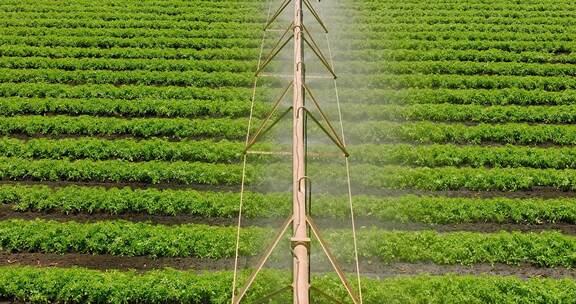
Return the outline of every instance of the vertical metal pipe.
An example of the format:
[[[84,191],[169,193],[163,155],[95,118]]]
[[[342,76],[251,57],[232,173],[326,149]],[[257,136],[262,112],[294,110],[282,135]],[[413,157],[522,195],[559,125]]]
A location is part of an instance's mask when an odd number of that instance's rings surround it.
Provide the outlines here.
[[[305,104],[304,90],[303,86],[305,78],[303,30],[303,4],[302,0],[294,0],[294,64],[293,97],[293,200],[293,212],[294,216],[292,245],[293,249],[293,288],[294,304],[309,304],[309,248],[310,240],[308,234],[306,215],[306,185],[305,178],[306,174],[305,153],[305,118],[306,112],[301,110]]]

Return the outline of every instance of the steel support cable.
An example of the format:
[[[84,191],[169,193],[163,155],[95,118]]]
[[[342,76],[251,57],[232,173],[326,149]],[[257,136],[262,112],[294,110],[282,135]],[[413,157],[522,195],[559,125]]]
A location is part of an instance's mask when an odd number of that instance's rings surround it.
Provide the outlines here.
[[[238,271],[239,250],[240,234],[242,219],[242,212],[244,200],[244,193],[246,172],[247,160],[247,154],[243,154],[242,167],[241,186],[240,193],[240,198],[238,216],[236,236],[234,267],[233,275],[231,303],[234,303],[236,295],[236,290]],[[255,76],[253,85],[249,118],[245,143],[245,145],[248,145],[250,138],[250,131],[252,123],[256,93],[256,89],[258,82],[258,77]],[[259,68],[261,63],[266,35],[266,31],[263,31],[259,55],[258,60],[257,69]],[[268,11],[266,20],[270,19],[271,7],[271,0],[268,0]]]
[[[360,304],[363,304],[362,288],[360,274],[360,268],[359,264],[357,239],[353,205],[351,185],[350,170],[349,161],[348,157],[345,157],[345,163],[347,179],[348,196],[349,206],[351,214],[351,221],[353,236],[353,242],[355,258],[356,273],[358,288],[358,295]],[[346,146],[346,142],[344,130],[344,126],[342,116],[338,87],[336,79],[334,79],[333,82],[335,92],[338,114],[340,123],[341,133],[341,139],[345,147]],[[331,66],[335,72],[335,68],[333,56],[331,49],[330,41],[328,32],[325,32],[325,37],[327,45],[328,52],[328,56],[330,60]],[[320,8],[320,14],[323,19],[323,9]]]

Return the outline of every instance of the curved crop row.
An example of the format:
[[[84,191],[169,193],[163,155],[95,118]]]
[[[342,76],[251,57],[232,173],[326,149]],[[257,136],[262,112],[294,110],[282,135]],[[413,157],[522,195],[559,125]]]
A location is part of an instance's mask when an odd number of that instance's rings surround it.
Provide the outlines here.
[[[511,123],[516,122],[544,123],[559,124],[576,122],[576,105],[546,106],[514,106],[516,105],[502,106],[466,105],[444,104],[429,104],[401,105],[351,104],[346,106],[346,120],[384,120],[407,121],[416,121],[425,120],[430,121],[463,122]]]
[[[155,225],[122,221],[113,221],[86,223],[45,221],[37,219],[32,221],[18,220],[0,221],[0,248],[14,252],[49,252],[64,253],[70,251],[77,252],[137,256],[146,255],[155,257],[170,256],[191,256],[201,258],[225,258],[234,256],[235,227],[218,227],[194,224],[171,226]],[[576,239],[556,232],[527,233],[507,232],[484,234],[469,232],[439,233],[432,231],[410,232],[381,230],[372,228],[358,231],[361,258],[380,260],[384,262],[406,261],[410,262],[423,261],[444,264],[504,263],[509,264],[529,263],[545,267],[561,266],[566,267],[573,267],[575,263],[570,253],[576,250]],[[242,229],[242,237],[240,243],[240,254],[246,256],[256,255],[263,249],[266,238],[273,235],[273,230],[266,228],[247,227]],[[335,254],[345,260],[352,260],[351,234],[340,230],[329,230],[324,233],[327,242],[341,249]]]
[[[155,270],[142,273],[131,271],[100,271],[81,268],[44,268],[21,266],[2,266],[0,272],[0,296],[10,299],[12,298],[30,303],[54,303],[58,302],[75,304],[103,302],[118,303],[123,301],[147,304],[165,303],[212,304],[228,302],[232,283],[232,272],[208,272],[200,274],[196,271],[179,271],[171,269]],[[537,298],[544,303],[562,303],[573,304],[576,297],[576,282],[571,279],[558,280],[538,277],[526,280],[508,276],[462,276],[452,274],[448,275],[437,275],[402,276],[379,279],[363,277],[362,282],[364,304],[393,303],[417,303],[422,302],[445,303],[455,303],[463,301],[470,303],[488,302],[493,303],[527,303]],[[275,271],[266,270],[261,272],[254,284],[254,292],[247,295],[246,301],[256,300],[277,290],[277,286],[288,285],[285,270]],[[313,285],[321,290],[329,290],[331,295],[342,301],[348,300],[347,295],[336,276],[312,276]],[[244,281],[248,273],[244,272],[240,274],[240,282]]]
[[[257,39],[239,38],[222,39],[218,38],[119,38],[109,37],[105,38],[101,37],[68,37],[54,36],[26,37],[11,35],[2,35],[0,38],[0,44],[16,44],[32,46],[43,46],[94,47],[105,48],[118,47],[137,47],[146,48],[150,47],[179,48],[183,48],[200,50],[211,48],[258,48],[261,42]]]
[[[137,163],[115,160],[98,161],[84,160],[69,161],[65,160],[34,160],[19,158],[0,157],[0,179],[5,180],[63,181],[90,182],[139,183],[159,184],[164,183],[187,184],[222,185],[239,185],[242,174],[242,169],[240,165],[234,164],[215,164],[195,162],[185,162],[181,161],[171,162],[154,161]],[[253,183],[256,179],[252,172],[248,170],[246,178],[247,183]]]
[[[514,62],[527,63],[572,64],[576,63],[576,54],[557,54],[545,52],[514,52],[490,49],[488,50],[447,50],[440,48],[423,51],[419,50],[352,50],[340,52],[334,56],[336,60],[361,60],[365,62],[382,61],[438,61],[442,60],[449,61],[455,61],[474,62],[478,64],[485,62],[487,63],[500,62]],[[0,48],[0,54],[4,51]]]
[[[560,145],[576,145],[576,125],[533,125],[521,123],[489,124],[482,124],[470,126],[455,123],[421,122],[398,123],[381,121],[354,124],[347,128],[347,136],[354,139],[358,142],[385,142],[391,140],[412,141],[424,143],[503,143],[528,145],[533,144],[545,144],[550,143]]]
[[[42,185],[23,186],[19,185],[0,185],[0,203],[7,204],[14,210],[21,212],[33,211],[40,212],[57,212],[67,214],[83,213],[94,214],[109,214],[140,213],[154,215],[191,215],[207,217],[232,218],[238,215],[240,196],[239,192],[221,192],[186,190],[161,190],[150,188],[146,189],[86,187],[71,186],[53,189]],[[370,218],[386,222],[441,224],[480,223],[517,223],[528,224],[557,223],[576,224],[576,198],[543,199],[539,198],[514,199],[508,198],[454,198],[450,197],[405,195],[397,197],[380,197],[359,195],[353,197],[355,217]],[[291,212],[290,193],[265,193],[245,192],[243,198],[243,216],[250,218],[283,218]],[[313,206],[315,216],[324,218],[341,219],[349,216],[347,196],[318,195],[314,197]]]
[[[517,146],[510,145],[504,146],[461,146],[450,144],[417,145],[399,144],[363,144],[365,145],[348,146],[352,161],[380,165],[393,164],[432,167],[447,166],[494,167],[520,167],[566,169],[576,169],[576,150],[572,147],[552,147],[548,148]]]
[[[188,140],[182,141],[171,141],[163,139],[149,139],[145,140],[125,139],[116,139],[112,140],[95,138],[81,138],[59,139],[34,138],[26,140],[5,137],[0,139],[0,155],[7,157],[57,159],[85,159],[100,160],[115,159],[131,161],[149,161],[153,160],[172,161],[194,161],[235,163],[240,160],[244,149],[244,142],[233,142],[225,140],[218,141],[208,140],[192,141]]]
[[[132,100],[101,98],[44,98],[0,97],[0,116],[53,114],[74,115],[110,116],[131,117],[185,117],[189,118],[212,117],[225,117],[236,118],[249,116],[252,103],[241,100],[207,100],[185,99],[153,99],[145,98]],[[269,105],[259,102],[255,102],[252,108],[253,117],[263,117],[269,110]]]
[[[0,55],[11,57],[31,57],[64,58],[68,59],[73,58],[89,58],[134,59],[162,59],[226,60],[253,60],[258,57],[258,49],[248,48],[226,48],[194,50],[195,49],[179,49],[124,47],[114,47],[105,49],[94,47],[42,47],[19,45],[2,45],[0,48]]]
[[[73,85],[84,84],[144,85],[151,86],[180,86],[213,87],[231,86],[236,87],[248,87],[252,85],[254,81],[253,73],[243,72],[245,73],[222,72],[182,71],[119,71],[97,70],[75,71],[67,71],[55,69],[20,69],[16,70],[12,69],[0,69],[0,82],[11,82],[15,83],[28,82],[52,83]],[[268,78],[268,83],[275,83],[272,79]]]
[[[356,61],[342,62],[338,64],[346,67],[346,71],[356,74],[416,74],[420,75],[425,74],[491,75],[514,76],[576,76],[576,69],[573,64],[562,64],[558,63],[550,64],[537,63],[487,62],[453,61],[440,60],[424,61],[393,61],[388,60],[373,62]]]
[[[0,117],[0,134],[23,134],[32,136],[40,134],[51,135],[127,135],[139,137],[167,136],[176,138],[195,137],[222,137],[232,139],[240,139],[246,135],[247,119],[236,119],[220,118],[204,119],[164,118],[142,118],[126,119],[110,117],[75,116],[16,116],[14,117]]]
[[[109,84],[99,84],[78,85],[72,86],[64,84],[28,83],[0,83],[0,97],[5,97],[70,98],[107,98],[133,100],[146,98],[167,99],[194,99],[210,101],[217,100],[246,100],[247,102],[251,100],[251,88],[243,87],[220,87],[216,88],[198,87],[164,86],[165,87],[138,85],[129,85],[117,86]],[[259,92],[263,93],[263,89]]]
[[[365,76],[357,76],[350,79],[343,83],[343,87],[362,87],[384,89],[427,88],[434,89],[506,89],[511,88],[529,90],[541,90],[555,92],[576,88],[576,78],[571,77],[551,76],[501,76],[479,75],[445,75],[437,74],[428,75],[406,74],[404,75],[387,75]]]
[[[155,59],[122,59],[100,58],[83,58],[79,59],[71,58],[22,57],[0,57],[0,69],[56,69],[68,71],[81,70],[96,70],[129,71],[135,70],[146,71],[170,71],[174,72],[179,71],[228,72],[233,72],[240,73],[253,71],[257,63],[250,61],[222,60],[201,60],[179,59],[175,60]]]
[[[445,103],[458,104],[484,105],[488,106],[493,105],[568,105],[576,104],[576,90],[566,90],[557,92],[553,92],[541,90],[528,90],[511,88],[507,89],[429,89],[413,88],[396,90],[384,89],[357,89],[345,88],[340,92],[340,96],[343,102],[352,103],[379,104],[397,104],[401,105],[422,104],[441,104]],[[2,88],[0,83],[0,94]]]

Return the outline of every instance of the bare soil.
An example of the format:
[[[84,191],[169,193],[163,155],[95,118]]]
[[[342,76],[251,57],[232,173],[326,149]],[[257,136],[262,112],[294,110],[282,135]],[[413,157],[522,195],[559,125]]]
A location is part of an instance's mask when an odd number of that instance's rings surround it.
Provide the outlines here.
[[[233,270],[234,259],[225,259],[217,260],[190,258],[161,258],[155,259],[147,257],[127,257],[107,255],[96,255],[69,253],[65,254],[21,253],[12,253],[0,252],[0,266],[13,265],[24,265],[42,267],[70,267],[75,266],[100,270],[110,269],[125,270],[133,269],[142,272],[153,269],[159,269],[168,267],[181,270],[202,271],[216,271]],[[576,278],[576,269],[556,268],[542,268],[527,264],[516,265],[494,264],[475,264],[470,266],[456,265],[441,265],[429,263],[397,263],[385,264],[378,261],[364,261],[360,265],[361,273],[365,276],[380,278],[396,276],[425,274],[440,275],[451,273],[463,275],[477,275],[481,274],[515,276],[521,278],[543,277],[556,278]],[[258,258],[252,257],[241,257],[239,261],[239,268],[250,268],[256,264]],[[313,265],[312,271],[319,273],[333,272],[329,265],[321,265]],[[345,264],[341,267],[347,272],[355,272],[355,264]],[[274,264],[272,268],[289,270],[289,262],[284,265]]]

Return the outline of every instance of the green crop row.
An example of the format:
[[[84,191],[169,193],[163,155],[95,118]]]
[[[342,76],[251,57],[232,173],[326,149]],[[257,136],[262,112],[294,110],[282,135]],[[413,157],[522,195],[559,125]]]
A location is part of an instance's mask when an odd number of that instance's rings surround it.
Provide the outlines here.
[[[167,136],[176,138],[195,137],[221,137],[235,139],[246,137],[247,119],[234,119],[222,118],[200,119],[170,118],[140,118],[126,119],[111,117],[74,116],[15,116],[13,117],[0,117],[0,135],[15,134],[36,135],[40,134],[53,135],[128,135],[141,137]]]
[[[96,58],[141,59],[184,59],[207,60],[253,60],[258,57],[258,49],[248,48],[202,49],[204,50],[182,49],[148,48],[134,48],[116,47],[104,49],[93,47],[82,48],[74,47],[42,47],[15,45],[4,45],[0,47],[0,55],[11,57],[37,57],[60,58]],[[257,66],[254,63],[253,67]]]
[[[354,104],[346,105],[345,119],[350,120],[383,120],[416,121],[425,120],[434,121],[457,122],[471,122],[508,123],[519,122],[542,123],[554,123],[558,124],[567,123],[572,123],[576,121],[576,105],[546,106],[496,106],[470,105],[436,104],[396,105]]]
[[[535,24],[560,25],[565,26],[574,26],[576,23],[573,18],[568,17],[562,18],[552,18],[544,16],[540,17],[534,17],[521,19],[519,18],[510,18],[506,16],[495,16],[497,15],[479,16],[476,15],[470,16],[456,14],[452,16],[414,16],[410,14],[405,14],[392,17],[378,14],[380,10],[374,10],[370,16],[361,18],[363,22],[380,24],[395,23],[430,24],[457,24],[461,23],[472,24],[503,24],[512,25]],[[432,9],[430,6],[428,9]]]
[[[462,167],[464,168],[450,167],[441,167],[433,168],[421,167],[417,168],[398,166],[388,166],[358,165],[351,168],[354,183],[361,186],[374,189],[390,188],[401,189],[412,189],[438,191],[451,190],[491,191],[493,190],[506,191],[531,190],[537,187],[546,187],[558,190],[569,191],[576,190],[576,170],[572,169],[557,170],[553,169],[517,168],[497,168],[491,169]],[[335,173],[327,173],[322,170],[338,170],[335,168],[323,167],[317,167],[319,178],[313,175],[317,180],[322,181],[334,177]],[[344,176],[341,176],[340,184],[344,183]]]
[[[565,26],[557,25],[531,24],[490,24],[468,23],[455,23],[449,24],[441,23],[427,24],[399,23],[395,24],[391,23],[364,23],[360,24],[356,24],[350,32],[381,33],[409,31],[420,32],[446,32],[455,31],[466,32],[464,31],[479,32],[508,33],[515,33],[522,34],[526,33],[539,34],[560,34],[570,32]],[[419,12],[425,14],[428,10]],[[404,11],[400,11],[399,14],[404,14]],[[489,13],[494,15],[494,10]],[[461,14],[462,10],[456,13]],[[477,13],[482,13],[482,11],[477,11]]]
[[[70,252],[137,256],[168,257],[228,258],[234,255],[236,227],[221,227],[192,224],[166,226],[122,221],[110,221],[89,223],[59,222],[36,219],[28,221],[24,220],[12,220],[0,221],[0,249],[12,252],[46,252],[63,253]],[[402,231],[388,231],[371,228],[357,232],[360,256],[365,259],[375,259],[385,262],[417,262],[422,261],[445,264],[505,263],[514,265],[522,263],[529,263],[543,267],[551,267],[560,266],[569,268],[576,265],[576,259],[573,254],[576,249],[576,238],[555,232],[525,233],[514,232],[484,233],[464,232],[442,233],[431,231],[406,232]],[[241,230],[240,254],[244,256],[257,255],[263,248],[267,238],[271,237],[274,231],[269,228],[246,227]],[[354,257],[351,244],[351,233],[340,230],[325,230],[324,235],[328,243],[339,248],[336,256],[349,262]]]
[[[0,38],[0,44],[16,44],[32,46],[47,46],[52,47],[57,46],[80,47],[97,47],[101,48],[122,47],[137,47],[144,48],[153,47],[176,48],[184,48],[200,50],[211,48],[259,48],[261,43],[260,39],[236,38],[225,39],[215,38],[135,38],[93,37],[70,37],[52,36],[26,37],[11,35],[2,35]]]
[[[562,41],[570,43],[574,40],[573,33],[540,33],[540,34],[516,32],[497,32],[479,31],[474,29],[461,31],[457,30],[445,31],[432,31],[426,30],[420,31],[416,29],[398,29],[394,31],[387,29],[387,31],[373,31],[371,27],[370,30],[359,35],[359,32],[345,32],[335,35],[335,39],[344,39],[353,41],[359,37],[372,40],[387,39],[408,39],[428,41],[462,40],[481,41]],[[384,27],[384,25],[380,24],[376,27]],[[211,37],[207,35],[202,37]]]
[[[81,7],[75,11],[61,12],[18,12],[14,13],[8,12],[3,12],[3,15],[12,16],[19,14],[20,16],[24,15],[28,20],[45,18],[58,19],[69,19],[86,20],[90,21],[95,20],[111,20],[115,21],[131,19],[154,22],[170,22],[175,23],[179,21],[188,22],[239,22],[237,23],[250,22],[265,21],[265,17],[260,14],[264,7],[244,7],[240,6],[222,11],[222,8],[214,8],[202,9],[197,7],[193,8],[189,8],[187,14],[182,14],[174,20],[166,18],[162,19],[161,15],[152,13],[132,13],[120,12],[116,9],[116,14],[99,10],[95,12],[87,11],[85,7]]]
[[[335,59],[339,61],[349,60],[376,61],[438,61],[443,60],[452,61],[456,60],[463,61],[492,63],[493,62],[514,62],[537,63],[555,63],[572,64],[576,63],[576,54],[557,54],[542,52],[513,52],[498,50],[455,50],[431,49],[426,51],[416,50],[355,50],[345,51],[335,54]],[[23,49],[23,51],[15,55],[23,56],[41,56],[31,52],[40,52],[40,48],[26,47],[14,47],[15,50]],[[16,51],[5,51],[0,48],[0,54],[5,54],[9,56],[12,54],[7,52],[18,52]],[[338,67],[345,67],[338,63]]]
[[[100,84],[78,85],[72,86],[64,84],[28,83],[0,83],[0,96],[5,97],[70,98],[107,98],[133,100],[146,98],[167,99],[193,99],[210,101],[217,100],[244,100],[249,102],[251,99],[252,88],[226,87],[211,88],[203,87],[157,86],[131,85],[117,86],[109,84]]]
[[[556,63],[552,64],[532,63],[491,62],[449,61],[442,60],[426,61],[393,61],[387,60],[374,62],[355,61],[342,62],[338,64],[345,67],[347,72],[358,74],[447,74],[474,75],[497,75],[520,76],[576,76],[576,69],[573,64],[562,64]]]
[[[65,181],[111,182],[122,183],[148,183],[152,184],[165,183],[218,185],[236,185],[240,183],[242,172],[242,166],[234,164],[215,164],[196,162],[168,162],[154,161],[137,163],[117,160],[96,161],[84,160],[69,161],[65,160],[32,160],[20,158],[14,158],[0,157],[0,179],[5,180]],[[246,179],[247,183],[252,183],[255,179],[254,174],[249,170]]]
[[[15,211],[57,212],[67,214],[83,213],[94,214],[113,214],[140,213],[154,215],[192,215],[206,217],[232,218],[238,215],[240,198],[239,193],[186,190],[161,190],[150,188],[146,189],[85,187],[71,186],[53,189],[42,185],[22,186],[21,185],[0,185],[0,203],[7,204]],[[477,198],[458,198],[408,195],[396,197],[380,197],[360,195],[353,197],[355,216],[362,218],[371,218],[386,222],[441,224],[476,223],[514,223],[531,224],[554,223],[576,224],[576,200],[572,198],[545,199],[535,198],[520,199],[500,198],[481,199]],[[244,201],[243,216],[249,218],[283,218],[291,212],[290,195],[286,193],[266,193],[244,192]],[[347,196],[318,195],[313,198],[312,210],[315,216],[326,218],[341,219],[349,216]]]
[[[71,58],[20,57],[0,57],[0,69],[57,69],[69,71],[76,70],[108,70],[117,71],[138,70],[161,71],[193,71],[216,72],[251,72],[255,70],[256,62],[252,61],[220,60],[200,60],[180,59],[176,60],[154,59],[121,59],[99,58],[83,58],[79,59]]]
[[[190,30],[174,29],[126,29],[122,28],[118,29],[100,28],[74,28],[70,29],[64,28],[42,27],[37,25],[33,26],[4,26],[3,30],[12,35],[23,36],[43,36],[47,35],[52,36],[83,37],[99,37],[140,38],[146,37],[169,38],[219,38],[223,39],[230,38],[246,38],[257,39],[262,36],[262,29],[257,27],[247,27],[242,24],[235,24],[237,26],[220,29],[216,27],[212,28]],[[558,39],[566,40],[559,35]]]
[[[12,97],[4,98],[0,97],[0,116],[53,114],[107,116],[136,117],[185,117],[189,118],[210,117],[228,117],[233,118],[248,117],[250,113],[251,103],[243,100],[205,100],[183,99],[176,100],[150,99],[141,99],[131,100],[100,98],[32,98]],[[255,101],[253,109],[253,117],[263,117],[269,110],[269,105]]]
[[[99,161],[83,160],[72,161],[64,160],[33,160],[18,158],[1,157],[0,162],[0,178],[6,180],[69,181],[108,182],[173,183],[178,184],[239,185],[241,178],[241,166],[233,164],[216,164],[181,162],[163,162],[155,161],[136,163],[114,160]],[[576,190],[576,170],[572,169],[559,170],[553,169],[511,168],[498,168],[494,169],[445,167],[431,168],[415,168],[396,166],[357,165],[352,167],[353,181],[357,186],[375,189],[388,188],[430,190],[460,190],[464,189],[476,191],[497,190],[506,191],[529,190],[535,187],[547,187],[560,190]],[[257,185],[280,184],[291,175],[288,168],[280,164],[267,165],[266,170],[259,165],[248,166],[246,183]],[[345,173],[340,166],[319,165],[310,167],[311,177],[322,186],[330,185],[345,186]],[[276,172],[273,177],[267,176],[266,172]]]
[[[149,161],[153,160],[174,161],[193,161],[234,163],[240,161],[244,146],[244,142],[233,142],[225,140],[217,141],[208,140],[192,141],[188,140],[182,141],[172,141],[161,139],[140,140],[128,139],[116,139],[112,140],[93,138],[48,139],[44,138],[36,138],[25,140],[4,137],[0,139],[0,155],[8,157],[35,158],[60,159],[86,159],[99,160],[116,159],[132,161]]]
[[[576,145],[576,125],[533,125],[522,123],[488,124],[482,124],[469,126],[464,124],[429,122],[410,122],[400,123],[380,121],[353,124],[347,126],[347,136],[354,139],[358,142],[386,142],[391,140],[410,141],[425,143],[503,143],[528,145],[533,144],[545,144],[550,143],[560,145]]]
[[[497,167],[528,167],[535,168],[576,169],[576,150],[572,147],[554,147],[548,148],[515,146],[511,145],[503,146],[461,146],[450,144],[441,145],[437,144],[431,145],[383,144],[366,144],[349,146],[352,161],[379,165],[394,164],[431,167],[448,166]]]
[[[171,269],[154,270],[143,273],[118,271],[100,271],[81,268],[44,268],[24,266],[2,266],[0,270],[0,297],[36,304],[43,303],[133,303],[154,304],[158,303],[221,304],[230,302],[232,281],[232,272],[209,272],[200,274],[196,271],[179,271]],[[450,274],[434,276],[430,275],[402,276],[381,279],[362,277],[363,299],[366,304],[388,303],[392,304],[439,303],[533,303],[537,298],[540,303],[560,303],[571,304],[576,303],[576,282],[571,279],[554,279],[538,277],[526,280],[510,276],[462,276]],[[285,271],[276,271],[264,270],[258,277],[251,292],[247,294],[246,302],[251,302],[275,291],[281,286],[285,286],[289,284]],[[314,275],[312,279],[312,286],[326,291],[344,304],[348,298],[337,277],[333,275]],[[315,303],[324,304],[333,303],[311,291]],[[248,272],[240,272],[240,282],[244,282]],[[273,300],[269,303],[287,303],[284,298]]]
[[[127,84],[136,85],[159,86],[180,86],[213,87],[231,86],[236,87],[248,87],[252,85],[254,81],[253,73],[213,72],[191,71],[118,71],[98,70],[76,71],[67,71],[56,69],[20,69],[16,70],[10,69],[0,69],[0,82],[12,82],[16,83],[27,82],[35,82],[69,84],[73,85],[82,84],[106,84],[123,85]],[[267,78],[268,83],[275,83],[271,78]]]
[[[377,50],[386,49],[403,49],[424,51],[432,49],[467,50],[485,50],[494,49],[515,52],[532,51],[536,51],[554,53],[571,53],[576,51],[576,42],[536,41],[491,41],[453,40],[426,41],[422,40],[406,39],[388,40],[384,39],[382,40],[356,40],[354,44],[348,45],[348,49],[356,50],[357,49],[373,49]],[[42,44],[23,39],[18,42],[33,45],[42,45]],[[55,42],[50,45],[61,45]]]
[[[123,29],[176,29],[192,31],[211,28],[218,29],[236,28],[240,27],[250,29],[261,26],[263,21],[259,22],[260,17],[255,17],[251,20],[216,20],[212,21],[204,20],[187,20],[185,15],[178,20],[174,20],[179,16],[171,16],[167,19],[161,19],[159,15],[151,14],[132,14],[128,16],[125,14],[105,14],[105,18],[76,18],[69,14],[58,14],[58,16],[51,17],[42,12],[36,19],[29,13],[27,18],[22,18],[19,14],[2,13],[3,18],[0,21],[0,26],[4,27],[15,26],[36,26],[54,28],[90,28]],[[94,17],[102,17],[103,13],[99,13]],[[86,10],[85,5],[81,10]]]
[[[146,255],[155,257],[172,256],[192,256],[200,258],[224,258],[233,256],[235,245],[235,227],[222,227],[194,224],[171,226],[154,225],[142,223],[133,223],[125,221],[112,221],[89,223],[81,223],[69,222],[61,223],[54,221],[34,220],[30,221],[18,220],[0,221],[0,249],[13,252],[32,251],[64,253],[71,252],[136,256]],[[272,232],[261,228],[245,228],[240,249],[241,255],[253,255],[262,248],[265,238]]]
[[[458,104],[497,105],[570,105],[576,103],[576,90],[568,90],[557,92],[552,92],[541,90],[503,89],[495,89],[491,90],[485,89],[425,89],[415,88],[396,90],[374,89],[344,88],[340,91],[341,101],[349,103],[382,104],[398,104],[402,105],[419,104],[440,104],[445,103]]]
[[[503,89],[512,88],[530,90],[559,91],[576,88],[576,78],[571,77],[551,76],[501,76],[479,75],[428,75],[408,74],[406,75],[390,75],[358,76],[348,79],[342,83],[342,87],[351,87],[356,88],[361,87],[385,89],[423,88],[438,89]],[[5,76],[4,79],[10,79],[10,76]],[[29,77],[34,77],[31,75],[25,75]]]
[[[98,47],[102,48],[123,47],[138,47],[145,48],[150,47],[183,48],[200,50],[210,48],[258,48],[260,44],[260,39],[234,38],[225,39],[213,38],[146,38],[82,37],[49,36],[27,37],[8,35],[2,35],[0,39],[0,44],[9,44],[35,46],[64,47]],[[576,42],[536,41],[500,41],[446,40],[430,41],[410,39],[372,40],[358,40],[350,41],[346,49],[395,49],[422,50],[436,49],[440,48],[458,50],[482,50],[495,49],[518,52],[525,51],[534,51],[564,53],[570,53],[576,51]]]

